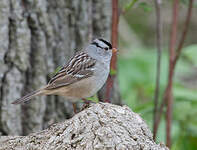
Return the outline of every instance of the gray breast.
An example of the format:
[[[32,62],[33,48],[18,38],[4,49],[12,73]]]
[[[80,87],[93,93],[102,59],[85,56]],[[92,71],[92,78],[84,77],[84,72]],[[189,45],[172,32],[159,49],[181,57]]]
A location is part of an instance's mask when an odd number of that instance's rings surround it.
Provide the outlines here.
[[[109,74],[109,68],[110,68],[108,64],[106,63],[97,62],[99,63],[97,64],[96,65],[97,69],[95,69],[95,75],[94,73],[95,77],[95,81],[96,79],[97,81],[96,80],[97,84],[96,86],[98,90],[103,86],[106,81]]]

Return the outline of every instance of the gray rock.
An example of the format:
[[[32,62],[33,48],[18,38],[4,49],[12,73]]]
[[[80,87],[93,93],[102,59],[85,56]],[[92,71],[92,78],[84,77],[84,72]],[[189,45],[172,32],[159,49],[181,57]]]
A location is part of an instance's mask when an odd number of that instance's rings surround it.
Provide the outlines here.
[[[91,106],[72,117],[72,118],[61,123],[55,124],[46,130],[31,134],[27,136],[16,136],[0,137],[0,150],[15,149],[26,150],[31,149],[31,150],[35,149],[40,150],[46,149],[51,150],[59,150],[66,149],[70,150],[74,149],[79,150],[85,149],[90,150],[168,150],[168,148],[161,144],[156,144],[153,140],[152,134],[146,123],[144,121],[139,115],[133,112],[126,106],[119,106],[111,104],[105,103],[100,103],[96,104],[91,104]]]

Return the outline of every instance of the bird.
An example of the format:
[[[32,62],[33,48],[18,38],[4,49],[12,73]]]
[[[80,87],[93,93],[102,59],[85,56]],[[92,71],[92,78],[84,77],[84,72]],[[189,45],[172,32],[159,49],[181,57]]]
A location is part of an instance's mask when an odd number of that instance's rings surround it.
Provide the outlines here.
[[[78,52],[52,77],[48,84],[43,87],[28,94],[12,102],[12,104],[19,104],[24,103],[32,99],[33,97],[41,95],[57,95],[65,97],[69,101],[73,103],[74,112],[76,112],[76,102],[82,99],[83,100],[96,94],[102,87],[105,83],[108,77],[110,70],[110,63],[113,53],[117,52],[117,49],[112,47],[111,43],[106,40],[101,38],[96,38],[98,39],[93,40],[89,45],[82,50]]]

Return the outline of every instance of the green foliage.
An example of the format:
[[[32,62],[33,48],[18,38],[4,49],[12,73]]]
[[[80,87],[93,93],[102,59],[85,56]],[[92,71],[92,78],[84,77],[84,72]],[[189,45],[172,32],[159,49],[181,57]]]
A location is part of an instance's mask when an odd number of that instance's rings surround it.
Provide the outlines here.
[[[99,102],[99,100],[96,94],[94,96],[87,98],[87,100],[97,103]]]
[[[139,7],[143,9],[145,12],[149,12],[152,11],[152,8],[149,3],[144,2],[140,2],[142,3],[139,3]]]
[[[149,3],[145,2],[140,2],[136,5],[140,8],[141,8],[146,12],[152,11],[152,7]],[[139,1],[137,0],[130,0],[129,2],[123,5],[123,12],[126,12],[130,10],[136,3],[137,2]]]
[[[138,0],[132,0],[128,3],[124,5],[126,6],[124,7],[123,11],[126,12],[131,9]]]
[[[189,0],[181,0],[180,2],[183,4],[188,5],[189,4]]]
[[[156,67],[156,50],[140,50],[132,51],[131,56],[126,58],[119,56],[118,66],[119,70],[118,74],[121,93],[122,97],[125,101],[135,112],[140,113],[152,129],[153,108],[154,104],[153,98],[154,98]],[[197,88],[195,89],[184,85],[181,76],[189,76],[192,71],[192,67],[197,66],[196,55],[197,57],[197,45],[193,45],[184,49],[176,68],[175,72],[173,92],[174,97],[173,112],[172,136],[173,140],[172,150],[176,150],[195,149],[197,145],[197,109]],[[162,64],[160,85],[160,101],[161,99],[167,83],[168,69],[168,59],[167,50],[164,50],[162,58]],[[165,141],[165,121],[163,117],[158,133],[158,141]]]

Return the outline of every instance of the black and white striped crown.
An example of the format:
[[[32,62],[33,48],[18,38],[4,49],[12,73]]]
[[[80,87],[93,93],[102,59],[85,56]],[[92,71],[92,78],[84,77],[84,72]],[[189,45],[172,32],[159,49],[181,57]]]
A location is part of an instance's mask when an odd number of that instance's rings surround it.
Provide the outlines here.
[[[101,38],[98,39],[96,39],[92,41],[94,42],[90,43],[100,48],[104,49],[109,48],[107,49],[112,49],[112,47],[111,43],[110,43],[107,41]]]

